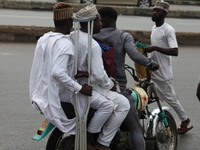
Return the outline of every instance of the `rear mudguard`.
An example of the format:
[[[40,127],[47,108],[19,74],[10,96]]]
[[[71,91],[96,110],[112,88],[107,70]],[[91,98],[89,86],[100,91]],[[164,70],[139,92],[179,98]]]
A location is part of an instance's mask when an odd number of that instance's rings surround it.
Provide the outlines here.
[[[149,121],[147,127],[148,132],[146,133],[148,133],[148,137],[150,138],[154,138],[156,135],[156,126],[159,120],[159,116],[160,110],[161,109],[157,108],[155,109],[154,109],[149,117]],[[165,111],[169,111],[169,107],[165,106],[163,106],[162,109],[163,111],[167,110]]]
[[[44,120],[41,125],[39,129],[38,129],[36,134],[34,134],[36,135],[32,137],[33,140],[38,141],[42,140],[44,138],[50,133],[52,129],[54,129],[55,126],[46,120]]]

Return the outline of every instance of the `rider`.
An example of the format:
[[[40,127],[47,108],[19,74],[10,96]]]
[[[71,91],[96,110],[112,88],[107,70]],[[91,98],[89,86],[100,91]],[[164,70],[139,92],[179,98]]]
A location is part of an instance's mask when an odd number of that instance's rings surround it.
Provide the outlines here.
[[[30,95],[30,99],[32,103],[35,108],[40,110],[46,119],[56,126],[60,130],[65,133],[74,134],[76,122],[76,118],[68,119],[66,116],[61,106],[61,100],[60,95],[65,94],[67,95],[66,100],[72,99],[73,93],[80,93],[84,95],[91,96],[92,92],[92,87],[86,84],[82,86],[78,83],[74,81],[73,77],[74,66],[73,68],[74,47],[70,39],[66,34],[70,33],[72,27],[73,21],[71,18],[73,14],[73,10],[72,6],[66,3],[58,3],[53,6],[54,17],[55,31],[46,33],[39,39],[36,46],[30,75],[29,88]]]
[[[150,59],[144,56],[138,51],[136,46],[135,46],[133,37],[128,33],[123,31],[116,28],[116,23],[118,15],[115,9],[114,9],[110,7],[104,7],[99,10],[99,12],[101,16],[102,24],[102,28],[100,32],[100,33],[94,35],[94,37],[114,46],[115,50],[115,79],[118,81],[120,89],[122,94],[126,96],[129,100],[131,107],[127,116],[123,124],[130,131],[131,137],[132,148],[135,150],[144,150],[145,148],[145,144],[142,131],[134,104],[134,100],[131,96],[131,94],[130,90],[128,90],[126,86],[127,82],[125,71],[125,60],[126,52],[130,58],[135,62],[144,66],[146,66],[151,69],[153,69],[151,65],[155,65]],[[156,64],[155,70],[158,66]]]
[[[101,55],[101,49],[98,43],[92,38],[92,44],[91,49],[92,53],[91,58],[91,84],[94,90],[92,94],[91,101],[91,108],[99,107],[100,105],[104,105],[104,102],[114,102],[114,109],[112,113],[106,122],[100,122],[99,120],[102,116],[101,111],[98,116],[96,113],[90,122],[88,129],[88,150],[110,150],[109,146],[116,133],[127,114],[129,110],[130,106],[128,100],[122,95],[115,92],[116,88],[113,82],[107,75],[104,69],[103,63]],[[88,70],[87,61],[87,57],[88,39],[87,41],[88,33],[88,22],[80,22],[81,26],[79,34],[78,67],[78,71],[84,72]],[[101,28],[101,24],[100,15],[99,15],[95,5],[89,5],[80,10],[76,13],[77,18],[81,18],[96,17],[94,21],[94,27],[93,29],[94,33],[98,33]],[[97,133],[100,132],[97,142],[93,146],[90,142],[90,135],[94,135],[94,133]],[[73,42],[75,42],[74,36],[75,32],[71,32],[70,36]],[[83,84],[85,83],[85,79],[79,78],[80,82]],[[104,124],[102,131],[100,127]]]
[[[145,141],[144,141],[142,129],[141,129],[139,120],[136,109],[134,105],[134,100],[132,96],[131,95],[131,91],[127,89],[126,84],[127,86],[127,80],[125,72],[125,58],[126,54],[136,63],[140,64],[144,66],[147,66],[149,69],[154,70],[158,69],[158,65],[154,63],[148,58],[144,56],[138,51],[136,46],[135,46],[133,37],[128,33],[123,31],[116,28],[116,23],[118,15],[115,9],[114,9],[110,7],[104,7],[99,10],[100,16],[101,14],[102,24],[102,28],[100,32],[100,33],[94,35],[94,37],[114,46],[115,52],[114,50],[115,74],[115,78],[119,84],[120,88],[122,94],[126,96],[129,100],[131,107],[127,116],[123,124],[130,131],[131,137],[132,148],[135,150],[145,150]]]

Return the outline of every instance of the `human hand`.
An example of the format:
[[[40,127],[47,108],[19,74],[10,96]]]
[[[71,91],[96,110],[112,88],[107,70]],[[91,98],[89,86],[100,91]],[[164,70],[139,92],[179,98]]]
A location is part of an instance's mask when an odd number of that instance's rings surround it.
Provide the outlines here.
[[[145,52],[152,53],[150,52],[155,51],[156,47],[154,46],[149,46],[143,49]]]
[[[92,93],[93,87],[87,84],[84,84],[81,89],[80,92],[82,94],[88,96],[92,96]]]
[[[159,69],[159,64],[152,62],[151,63],[149,66],[146,67],[150,70],[153,71],[155,71]]]

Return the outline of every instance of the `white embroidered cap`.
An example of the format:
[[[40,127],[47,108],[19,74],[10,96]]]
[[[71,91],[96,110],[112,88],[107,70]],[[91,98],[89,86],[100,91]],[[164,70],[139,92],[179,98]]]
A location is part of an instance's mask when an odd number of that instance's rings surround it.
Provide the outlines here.
[[[87,18],[96,16],[98,13],[96,6],[93,4],[89,4],[91,5],[88,5],[77,12],[77,14],[76,14],[78,17]]]
[[[169,5],[170,7],[169,3],[162,1],[157,1],[154,7],[152,8],[155,9],[156,8],[164,10],[166,12],[170,11],[169,10]]]

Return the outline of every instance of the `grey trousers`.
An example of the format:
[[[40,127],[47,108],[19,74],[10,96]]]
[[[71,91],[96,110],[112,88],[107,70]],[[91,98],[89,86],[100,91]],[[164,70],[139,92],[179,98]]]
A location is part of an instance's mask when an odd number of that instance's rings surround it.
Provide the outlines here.
[[[165,81],[161,81],[153,80],[153,81],[155,85],[157,94],[160,100],[162,100],[168,103],[174,110],[178,115],[181,121],[185,121],[188,118],[185,111],[183,107],[180,103],[174,89],[172,82],[172,80]]]
[[[142,130],[141,125],[139,121],[138,114],[137,116],[137,111],[134,105],[134,99],[131,95],[131,91],[130,90],[126,90],[123,94],[129,101],[130,105],[131,106],[128,114],[123,123],[123,127],[124,127],[130,132],[132,148],[134,150],[145,150],[145,141],[144,139]]]

